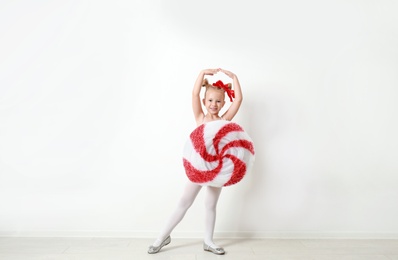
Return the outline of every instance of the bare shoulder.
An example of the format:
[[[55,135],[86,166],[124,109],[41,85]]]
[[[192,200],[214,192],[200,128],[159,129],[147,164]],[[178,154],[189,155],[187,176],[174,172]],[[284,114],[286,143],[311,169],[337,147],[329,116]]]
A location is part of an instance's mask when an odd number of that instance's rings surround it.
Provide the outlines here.
[[[220,117],[222,118],[220,119],[227,121],[232,121],[232,119],[228,118],[224,115]]]
[[[198,126],[202,124],[204,120],[205,115],[203,114],[205,113],[203,113],[199,114],[196,118],[195,116],[196,125]]]

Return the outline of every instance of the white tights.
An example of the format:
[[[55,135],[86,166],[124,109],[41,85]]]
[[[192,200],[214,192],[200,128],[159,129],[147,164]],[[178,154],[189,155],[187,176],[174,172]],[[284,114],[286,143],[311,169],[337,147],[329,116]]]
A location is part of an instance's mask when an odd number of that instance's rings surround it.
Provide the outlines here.
[[[176,208],[157,239],[153,245],[154,246],[159,246],[164,239],[170,235],[173,230],[177,225],[182,220],[185,215],[187,211],[193,203],[195,199],[202,187],[200,185],[188,182],[185,188],[182,196]],[[205,233],[204,242],[208,245],[213,247],[217,247],[213,241],[213,236],[216,217],[216,208],[217,204],[222,188],[213,187],[207,186],[207,192],[205,198]]]

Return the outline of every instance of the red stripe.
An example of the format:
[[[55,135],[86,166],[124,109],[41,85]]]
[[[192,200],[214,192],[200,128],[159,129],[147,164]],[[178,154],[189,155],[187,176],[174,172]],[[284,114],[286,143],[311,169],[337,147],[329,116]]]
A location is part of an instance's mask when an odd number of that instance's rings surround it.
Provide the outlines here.
[[[221,140],[224,137],[229,133],[235,131],[243,131],[243,130],[238,124],[232,123],[228,123],[219,130],[215,136],[213,140],[213,142],[217,155],[219,152],[218,147]]]
[[[203,159],[208,162],[216,161],[219,157],[216,155],[212,155],[207,152],[207,148],[205,144],[204,135],[204,128],[205,124],[202,124],[202,125],[198,127],[191,133],[190,138],[192,142],[194,148],[196,152],[198,152]]]
[[[235,140],[230,142],[224,146],[221,152],[221,154],[223,154],[225,153],[227,149],[234,147],[242,147],[248,150],[254,155],[255,152],[254,149],[253,143],[247,140]]]
[[[188,175],[189,180],[195,183],[204,183],[212,181],[218,174],[222,168],[223,164],[221,160],[219,164],[215,169],[206,171],[202,171],[195,168],[189,161],[184,158],[183,157],[183,162],[185,169],[187,177]]]
[[[245,176],[246,172],[246,164],[238,158],[236,156],[229,154],[227,154],[224,156],[230,159],[231,159],[234,164],[234,169],[232,175],[230,179],[227,183],[224,184],[224,186],[229,186],[239,182]]]

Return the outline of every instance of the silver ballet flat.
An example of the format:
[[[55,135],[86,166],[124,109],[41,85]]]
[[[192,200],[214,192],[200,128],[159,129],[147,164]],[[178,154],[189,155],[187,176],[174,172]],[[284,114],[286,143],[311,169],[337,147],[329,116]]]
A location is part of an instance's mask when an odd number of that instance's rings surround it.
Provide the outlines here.
[[[148,250],[149,255],[150,254],[153,254],[158,253],[161,249],[163,247],[167,245],[171,242],[171,238],[169,235],[160,245],[156,247],[151,245]]]
[[[205,243],[203,245],[203,249],[206,251],[208,251],[218,255],[222,255],[226,253],[225,252],[223,248],[214,248],[210,246]]]

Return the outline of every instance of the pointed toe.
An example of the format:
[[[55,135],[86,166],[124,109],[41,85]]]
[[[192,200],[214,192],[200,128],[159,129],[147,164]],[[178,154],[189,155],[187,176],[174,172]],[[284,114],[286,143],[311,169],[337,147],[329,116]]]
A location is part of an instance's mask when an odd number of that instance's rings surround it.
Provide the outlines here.
[[[206,251],[213,253],[217,255],[223,255],[225,254],[225,250],[224,249],[220,247],[216,248],[214,248],[210,246],[205,243],[203,245],[203,249]]]
[[[148,250],[148,254],[154,254],[158,253],[161,249],[163,247],[167,245],[171,242],[171,238],[169,235],[160,245],[155,247],[156,246],[150,246]]]

